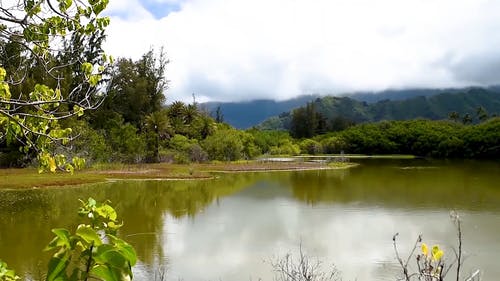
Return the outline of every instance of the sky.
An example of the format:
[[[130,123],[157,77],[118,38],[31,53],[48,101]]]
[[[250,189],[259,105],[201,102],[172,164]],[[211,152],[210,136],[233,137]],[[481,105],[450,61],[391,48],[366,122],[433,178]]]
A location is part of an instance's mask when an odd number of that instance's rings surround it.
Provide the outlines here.
[[[151,48],[163,47],[169,60],[166,76],[169,81],[169,88],[166,93],[168,103],[176,100],[191,101],[194,92],[197,101],[238,101],[258,99],[270,99],[283,100],[306,94],[339,94],[358,91],[379,91],[387,89],[422,88],[437,88],[500,85],[500,0],[115,0],[111,0],[106,12],[111,18],[105,50],[115,57],[139,58]]]

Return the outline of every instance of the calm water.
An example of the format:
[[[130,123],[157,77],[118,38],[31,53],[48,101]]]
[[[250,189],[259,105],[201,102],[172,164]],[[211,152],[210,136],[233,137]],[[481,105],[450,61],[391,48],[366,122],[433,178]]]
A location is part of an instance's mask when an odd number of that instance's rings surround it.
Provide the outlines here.
[[[395,280],[398,271],[391,240],[394,233],[399,232],[399,244],[402,254],[406,254],[419,233],[428,244],[441,244],[450,259],[456,242],[456,231],[449,218],[449,210],[458,210],[463,218],[464,247],[467,257],[464,273],[479,267],[483,272],[483,280],[496,280],[500,273],[500,162],[430,162],[422,160],[376,161],[364,161],[361,166],[348,170],[260,173],[221,175],[217,180],[173,182],[150,181],[118,182],[62,189],[19,191],[0,191],[0,257],[25,278],[39,280],[45,271],[48,254],[41,251],[52,238],[50,228],[63,227],[74,229],[77,224],[78,198],[110,199],[125,223],[120,235],[136,247],[140,261],[135,270],[135,280],[154,280],[157,272],[166,272],[168,280],[273,280],[272,261],[288,253],[297,253],[300,245],[305,253],[323,262],[324,266],[334,264],[342,273],[344,280]]]

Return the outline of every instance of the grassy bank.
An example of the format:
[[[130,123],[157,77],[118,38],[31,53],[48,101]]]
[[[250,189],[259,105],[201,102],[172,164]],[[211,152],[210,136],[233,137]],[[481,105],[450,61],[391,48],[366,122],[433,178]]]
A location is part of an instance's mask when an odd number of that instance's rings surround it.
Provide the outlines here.
[[[0,169],[0,189],[44,188],[58,186],[72,186],[82,184],[102,182],[109,180],[144,179],[162,179],[166,180],[191,179],[208,179],[213,177],[212,172],[235,172],[270,171],[304,170],[317,169],[332,169],[347,168],[357,165],[352,163],[333,163],[329,164],[305,162],[284,162],[238,161],[240,162],[217,162],[206,164],[189,164],[184,165],[174,164],[142,164],[138,165],[112,164],[97,165],[82,171],[78,171],[73,175],[66,173],[50,173],[38,174],[37,170],[32,168],[18,169]]]

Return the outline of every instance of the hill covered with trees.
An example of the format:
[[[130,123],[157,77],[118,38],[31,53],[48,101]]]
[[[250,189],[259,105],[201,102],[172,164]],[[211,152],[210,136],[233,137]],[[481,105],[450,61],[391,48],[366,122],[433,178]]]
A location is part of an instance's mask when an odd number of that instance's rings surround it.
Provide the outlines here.
[[[234,127],[240,129],[245,129],[256,125],[273,116],[277,115],[282,112],[289,111],[315,99],[319,95],[307,95],[283,101],[267,100],[258,100],[239,102],[209,102],[201,104],[200,106],[205,109],[216,119],[220,119]]]
[[[500,93],[491,89],[477,88],[471,88],[450,93],[442,93],[430,96],[420,96],[402,100],[383,100],[373,103],[364,102],[347,97],[337,97],[329,96],[315,99],[303,106],[268,119],[257,127],[266,130],[287,130],[296,137],[309,137],[330,131],[339,131],[358,123],[375,122],[383,120],[398,120],[423,119],[436,120],[449,119],[466,123],[476,123],[489,117],[493,117],[500,113]]]

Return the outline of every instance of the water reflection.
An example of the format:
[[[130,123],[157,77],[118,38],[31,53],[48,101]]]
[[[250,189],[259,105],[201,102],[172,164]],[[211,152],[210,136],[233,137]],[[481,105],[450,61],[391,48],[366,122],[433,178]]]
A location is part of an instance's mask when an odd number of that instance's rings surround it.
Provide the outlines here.
[[[468,266],[478,266],[485,271],[484,280],[493,279],[500,271],[495,264],[500,250],[497,234],[500,229],[500,212],[499,163],[472,162],[450,163],[419,161],[367,162],[358,168],[347,170],[259,173],[221,175],[217,180],[172,182],[158,181],[137,181],[100,184],[71,189],[64,189],[0,192],[0,256],[19,272],[36,280],[42,279],[47,257],[41,250],[52,237],[49,229],[57,227],[75,228],[77,221],[78,198],[94,197],[99,200],[110,199],[125,223],[120,235],[136,247],[140,261],[135,270],[136,280],[153,280],[158,271],[166,268],[168,280],[259,280],[273,280],[269,261],[274,257],[296,250],[301,242],[305,251],[329,264],[334,262],[348,280],[393,280],[397,270],[391,243],[392,234],[400,232],[400,244],[403,253],[421,232],[429,244],[441,243],[449,254],[457,236],[448,216],[449,209],[456,209],[463,213],[465,244],[471,255],[467,262]]]

